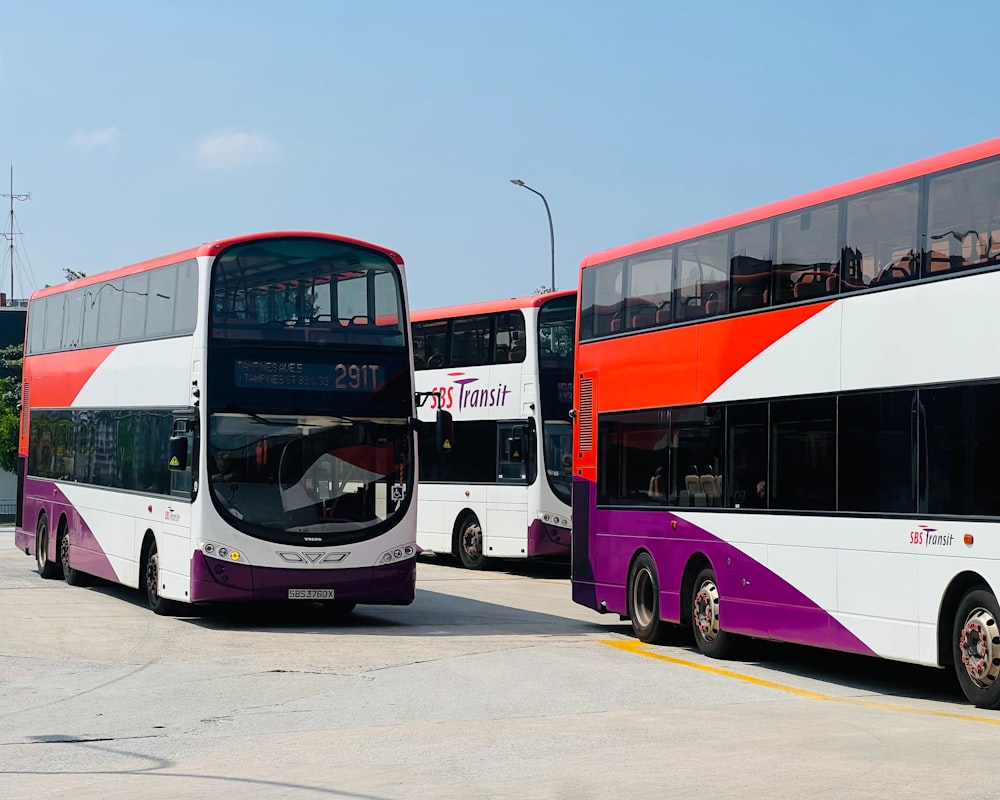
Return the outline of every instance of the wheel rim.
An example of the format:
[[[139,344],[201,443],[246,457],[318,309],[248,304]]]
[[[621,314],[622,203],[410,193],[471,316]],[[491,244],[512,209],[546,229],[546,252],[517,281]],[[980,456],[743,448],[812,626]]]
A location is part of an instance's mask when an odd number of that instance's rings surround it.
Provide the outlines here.
[[[719,608],[720,600],[718,590],[714,581],[710,579],[703,582],[695,595],[693,605],[693,614],[696,629],[702,638],[708,642],[714,641],[720,633],[719,620]]]
[[[993,685],[1000,674],[1000,630],[995,616],[987,609],[979,607],[970,612],[959,635],[959,646],[962,662],[970,679],[981,688],[988,688]]]
[[[648,568],[644,567],[638,570],[635,576],[632,592],[632,602],[635,621],[640,628],[646,628],[651,624],[653,617],[653,611],[655,599],[654,594],[654,584],[652,576]]]
[[[158,554],[154,551],[148,558],[146,570],[146,583],[147,595],[150,605],[155,605],[159,598],[158,591]]]
[[[474,562],[480,559],[483,555],[482,536],[481,526],[476,523],[471,523],[464,528],[462,535],[462,549],[468,560]]]
[[[48,562],[47,524],[44,518],[39,523],[37,544],[36,549],[36,559],[39,569],[44,568]]]
[[[70,546],[68,532],[63,534],[62,538],[60,540],[59,552],[60,562],[65,572],[71,569],[69,564]]]

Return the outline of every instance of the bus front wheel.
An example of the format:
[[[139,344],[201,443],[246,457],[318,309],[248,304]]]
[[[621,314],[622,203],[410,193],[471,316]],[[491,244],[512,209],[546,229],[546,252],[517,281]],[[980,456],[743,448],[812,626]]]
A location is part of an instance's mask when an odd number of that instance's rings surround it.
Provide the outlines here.
[[[459,559],[465,568],[473,570],[480,570],[485,568],[488,560],[484,552],[483,533],[482,528],[476,515],[470,512],[461,517],[457,533],[457,547]]]
[[[155,614],[169,616],[178,613],[179,605],[174,601],[163,598],[159,593],[160,583],[159,568],[159,558],[155,540],[151,540],[148,551],[143,575],[148,605]]]
[[[721,600],[714,573],[711,568],[706,567],[700,571],[695,579],[690,606],[693,632],[698,649],[707,657],[722,659],[729,657],[734,651],[736,644],[736,635],[722,631],[720,614]]]
[[[1000,624],[1000,607],[994,594],[985,587],[980,586],[971,590],[964,596],[956,614],[952,638],[954,663],[961,688],[967,699],[979,708],[990,709],[1000,708]]]
[[[35,554],[38,574],[44,579],[58,579],[61,575],[58,562],[50,560],[48,556],[49,548],[49,530],[46,516],[44,512],[39,518],[36,530]]]
[[[644,643],[663,644],[667,642],[674,627],[660,618],[659,601],[659,585],[655,564],[651,556],[644,552],[635,559],[629,575],[627,602],[627,610],[635,636]]]

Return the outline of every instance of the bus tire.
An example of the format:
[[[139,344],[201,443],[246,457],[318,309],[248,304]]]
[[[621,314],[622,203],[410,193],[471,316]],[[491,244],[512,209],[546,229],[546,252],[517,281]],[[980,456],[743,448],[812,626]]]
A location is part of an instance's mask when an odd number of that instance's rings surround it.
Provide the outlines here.
[[[63,576],[58,562],[50,560],[48,556],[49,538],[49,531],[46,514],[42,513],[39,518],[36,529],[35,554],[38,574],[44,579],[57,579]]]
[[[699,572],[694,582],[690,607],[693,632],[697,646],[701,653],[711,658],[724,659],[732,655],[737,645],[737,636],[721,629],[720,614],[721,603],[714,572],[709,566]]]
[[[57,550],[64,579],[69,586],[85,586],[88,582],[86,574],[70,566],[70,540],[69,533],[65,526],[61,524],[57,540]]]
[[[456,545],[457,553],[463,567],[472,570],[481,570],[486,568],[488,559],[484,551],[482,528],[476,515],[472,512],[467,512],[460,519],[456,536]]]
[[[151,540],[143,568],[143,584],[150,609],[157,615],[172,616],[179,612],[180,606],[177,602],[163,598],[159,594],[159,586],[160,582],[159,573],[159,558],[155,540]]]
[[[985,709],[995,709],[1000,707],[1000,607],[994,594],[984,586],[976,586],[965,594],[957,610],[953,628],[952,645],[955,668],[960,686],[967,699],[977,707]]]
[[[649,553],[643,552],[635,560],[630,570],[627,592],[627,611],[636,638],[645,643],[664,644],[670,639],[674,626],[661,619],[659,605],[659,584],[655,563]]]

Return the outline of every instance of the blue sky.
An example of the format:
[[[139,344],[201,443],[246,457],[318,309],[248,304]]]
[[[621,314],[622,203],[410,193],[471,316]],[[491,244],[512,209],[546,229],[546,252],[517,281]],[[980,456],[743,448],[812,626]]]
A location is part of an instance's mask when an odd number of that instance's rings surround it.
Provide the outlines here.
[[[17,203],[15,295],[61,280],[66,267],[91,274],[231,235],[274,229],[323,230],[361,238],[398,250],[406,261],[413,308],[528,294],[550,280],[549,229],[541,199],[508,181],[517,177],[546,195],[554,218],[557,287],[572,287],[585,254],[752,207],[1000,135],[993,2],[858,2],[675,2],[404,0],[89,2],[30,1],[5,6],[0,50],[0,191],[9,192],[7,172],[13,163],[15,192],[31,192],[31,200]],[[8,258],[0,287],[11,285]]]

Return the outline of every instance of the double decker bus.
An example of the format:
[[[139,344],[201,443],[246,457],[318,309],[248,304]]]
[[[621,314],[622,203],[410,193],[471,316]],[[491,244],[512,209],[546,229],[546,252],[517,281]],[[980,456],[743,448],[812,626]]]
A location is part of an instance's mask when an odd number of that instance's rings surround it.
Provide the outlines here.
[[[419,448],[421,484],[417,521],[417,543],[422,550],[456,555],[467,569],[483,569],[490,558],[569,557],[570,536],[572,367],[576,305],[576,292],[564,291],[519,298],[412,312],[412,323],[417,389],[430,399],[419,412],[429,421],[434,410],[445,409],[452,415],[455,447],[445,451],[426,439]]]
[[[703,654],[723,658],[747,635],[954,669],[967,699],[984,708],[1000,707],[1000,349],[1000,314],[1000,138],[770,205],[589,256],[582,261],[576,360],[572,583],[575,602],[630,618],[635,635],[644,642],[667,641],[678,625],[690,626]]]
[[[335,613],[348,613],[357,603],[408,604],[415,598],[414,397],[402,258],[396,252],[353,239],[320,233],[274,232],[227,239],[38,291],[29,300],[23,379],[15,537],[18,548],[35,557],[40,575],[81,585],[92,575],[144,591],[154,612],[171,613],[205,601],[319,600]]]

